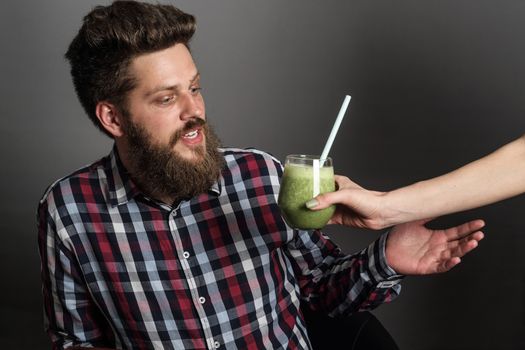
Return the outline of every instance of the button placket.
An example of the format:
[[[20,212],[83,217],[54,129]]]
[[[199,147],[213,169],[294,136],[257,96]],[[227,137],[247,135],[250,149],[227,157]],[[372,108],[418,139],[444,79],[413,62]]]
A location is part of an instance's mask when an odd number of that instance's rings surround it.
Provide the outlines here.
[[[194,252],[183,250],[183,243],[179,233],[181,230],[186,233],[188,225],[185,219],[183,209],[179,203],[178,212],[177,214],[175,210],[170,213],[169,226],[177,248],[177,252],[183,272],[186,278],[190,292],[193,297],[193,301],[203,329],[206,340],[207,346],[210,349],[215,349],[217,344],[220,346],[215,340],[208,321],[206,312],[204,309],[204,305],[207,301],[205,297],[199,295],[198,278],[195,278],[191,269],[189,259]]]

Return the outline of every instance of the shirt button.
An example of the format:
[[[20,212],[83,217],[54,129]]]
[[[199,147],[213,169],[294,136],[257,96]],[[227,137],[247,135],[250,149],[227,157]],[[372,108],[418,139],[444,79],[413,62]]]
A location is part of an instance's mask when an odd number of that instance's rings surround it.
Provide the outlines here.
[[[220,345],[219,341],[215,341],[214,344],[214,348],[216,349],[220,347]]]
[[[188,259],[190,255],[190,253],[186,251],[184,252],[183,253],[183,257],[186,259]]]
[[[204,297],[199,297],[199,302],[202,304],[204,304],[206,300]]]

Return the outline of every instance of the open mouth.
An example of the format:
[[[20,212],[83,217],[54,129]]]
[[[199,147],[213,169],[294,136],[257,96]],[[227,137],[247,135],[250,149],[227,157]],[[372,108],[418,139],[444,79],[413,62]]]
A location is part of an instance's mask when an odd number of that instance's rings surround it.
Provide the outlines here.
[[[199,132],[199,130],[197,129],[195,130],[194,130],[183,135],[183,138],[188,139],[194,139],[198,136]]]
[[[203,142],[204,138],[204,133],[202,128],[198,127],[197,128],[193,128],[189,131],[182,135],[180,139],[184,144],[190,147],[196,146],[199,145]]]

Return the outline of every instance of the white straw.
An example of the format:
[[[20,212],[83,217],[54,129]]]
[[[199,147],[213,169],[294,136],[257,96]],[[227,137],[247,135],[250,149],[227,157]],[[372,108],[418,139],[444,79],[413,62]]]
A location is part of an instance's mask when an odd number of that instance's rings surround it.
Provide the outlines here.
[[[319,159],[313,159],[313,165],[312,169],[313,173],[313,191],[312,198],[315,197],[320,194],[320,168],[321,168]]]
[[[337,117],[331,131],[320,158],[321,162],[320,166],[322,167],[328,155],[340,125],[347,109],[352,96],[346,95]]]

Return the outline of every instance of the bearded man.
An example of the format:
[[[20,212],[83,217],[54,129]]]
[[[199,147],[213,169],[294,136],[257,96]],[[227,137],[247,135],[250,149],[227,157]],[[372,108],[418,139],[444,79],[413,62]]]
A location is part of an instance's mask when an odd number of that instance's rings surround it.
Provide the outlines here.
[[[114,140],[114,147],[108,156],[57,181],[48,188],[39,204],[39,234],[46,329],[55,348],[198,349],[310,349],[311,345],[299,305],[301,299],[311,308],[334,316],[373,308],[396,297],[400,289],[400,276],[406,274],[426,274],[448,270],[482,238],[479,221],[444,231],[430,231],[420,223],[396,227],[362,251],[352,255],[344,255],[333,242],[319,231],[294,230],[287,226],[280,214],[276,201],[282,169],[278,161],[262,151],[219,147],[218,139],[207,122],[199,74],[187,45],[195,30],[194,17],[172,6],[117,0],[112,5],[96,7],[84,19],[83,24],[66,53],[77,94],[87,114],[97,127]]]

